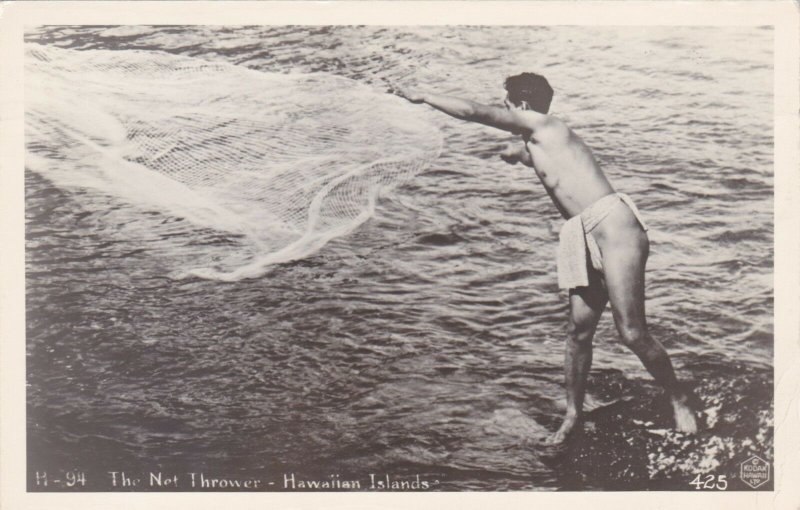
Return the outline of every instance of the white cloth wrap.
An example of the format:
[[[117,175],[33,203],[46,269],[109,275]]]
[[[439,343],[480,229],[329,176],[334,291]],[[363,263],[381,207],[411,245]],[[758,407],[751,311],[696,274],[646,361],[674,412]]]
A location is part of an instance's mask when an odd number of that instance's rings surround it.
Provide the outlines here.
[[[560,231],[557,259],[558,279],[559,287],[566,289],[588,286],[588,269],[586,253],[588,249],[593,268],[602,272],[603,268],[601,252],[594,237],[591,232],[611,211],[617,204],[622,203],[628,206],[645,231],[648,229],[632,199],[628,195],[621,193],[612,193],[601,198],[576,215],[565,222]]]

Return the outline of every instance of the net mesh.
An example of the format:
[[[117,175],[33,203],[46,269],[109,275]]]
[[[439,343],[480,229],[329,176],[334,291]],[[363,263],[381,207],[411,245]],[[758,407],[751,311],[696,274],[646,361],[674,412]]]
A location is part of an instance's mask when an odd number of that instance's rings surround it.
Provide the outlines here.
[[[423,170],[441,151],[441,135],[404,101],[343,77],[326,74],[281,74],[260,72],[237,66],[155,52],[92,50],[80,51],[30,44],[26,48],[26,165],[59,185],[92,188],[187,219],[198,225],[240,235],[255,249],[249,261],[240,267],[195,268],[189,273],[204,277],[232,280],[260,275],[268,265],[309,256],[335,237],[347,234],[373,214],[377,196]]]

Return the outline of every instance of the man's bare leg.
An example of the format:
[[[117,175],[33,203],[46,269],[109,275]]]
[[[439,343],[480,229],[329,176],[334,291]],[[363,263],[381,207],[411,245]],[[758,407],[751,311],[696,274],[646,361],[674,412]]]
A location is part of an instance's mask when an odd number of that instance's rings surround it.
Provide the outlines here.
[[[567,403],[564,420],[559,430],[548,439],[549,444],[560,444],[569,436],[581,418],[587,378],[592,362],[592,340],[599,320],[608,299],[598,273],[592,270],[590,276],[590,286],[570,290],[570,307],[567,338],[565,349],[565,380]]]
[[[603,256],[605,280],[615,322],[623,343],[637,355],[658,384],[664,388],[671,400],[677,430],[686,433],[693,433],[697,431],[696,417],[688,404],[688,396],[680,387],[670,359],[661,343],[651,337],[648,331],[645,315],[644,272],[649,246],[646,235],[640,230],[628,230],[614,235],[613,241],[607,241],[603,247]]]

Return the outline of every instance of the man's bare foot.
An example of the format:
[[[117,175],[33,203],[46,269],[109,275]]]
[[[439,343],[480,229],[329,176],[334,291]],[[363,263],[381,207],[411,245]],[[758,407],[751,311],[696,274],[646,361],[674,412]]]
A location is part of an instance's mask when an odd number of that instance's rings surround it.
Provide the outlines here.
[[[694,411],[687,405],[688,397],[685,396],[681,397],[675,397],[671,399],[674,412],[674,416],[676,425],[676,429],[680,432],[688,434],[693,434],[697,432],[698,428],[696,417]]]
[[[567,414],[560,428],[544,442],[546,444],[555,446],[563,444],[575,428],[579,420],[577,416],[572,414]]]

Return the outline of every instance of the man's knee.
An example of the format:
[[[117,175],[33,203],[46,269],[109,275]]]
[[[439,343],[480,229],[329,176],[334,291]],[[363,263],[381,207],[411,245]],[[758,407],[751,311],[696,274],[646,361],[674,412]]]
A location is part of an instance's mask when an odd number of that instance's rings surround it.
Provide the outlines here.
[[[591,345],[595,327],[592,323],[577,321],[570,319],[567,326],[567,337],[570,342],[583,346]]]
[[[628,347],[634,349],[645,347],[650,343],[650,337],[646,327],[647,326],[634,324],[623,324],[618,326],[618,330],[622,343]]]

